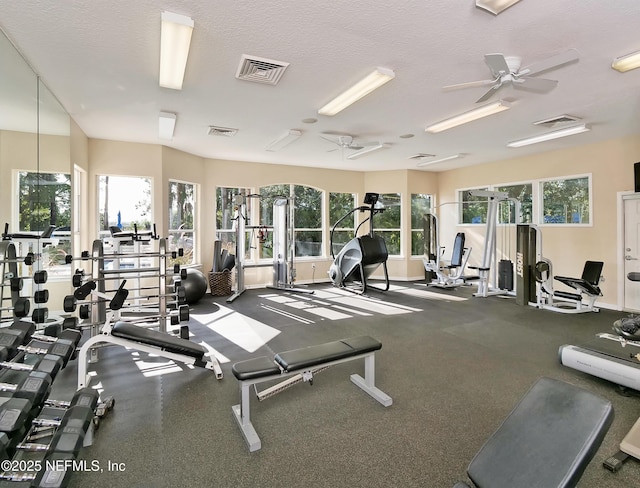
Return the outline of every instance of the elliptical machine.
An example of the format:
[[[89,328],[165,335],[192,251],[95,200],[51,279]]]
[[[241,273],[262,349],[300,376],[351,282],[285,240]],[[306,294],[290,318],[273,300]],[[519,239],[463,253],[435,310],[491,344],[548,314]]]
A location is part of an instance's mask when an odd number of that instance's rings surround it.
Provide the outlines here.
[[[330,244],[331,254],[334,261],[331,265],[328,274],[333,285],[358,294],[365,294],[368,287],[384,291],[389,289],[389,280],[386,262],[388,257],[388,251],[384,239],[373,232],[373,216],[383,212],[384,208],[375,207],[380,195],[376,193],[366,193],[364,200],[365,205],[355,208],[342,217],[333,225],[330,235]],[[358,225],[354,232],[355,237],[345,244],[338,254],[334,257],[333,246],[333,238],[335,230],[339,224],[356,211],[369,212],[369,216]],[[371,287],[366,281],[381,264],[383,268],[385,287],[381,288]],[[369,220],[369,234],[357,237],[359,228]]]

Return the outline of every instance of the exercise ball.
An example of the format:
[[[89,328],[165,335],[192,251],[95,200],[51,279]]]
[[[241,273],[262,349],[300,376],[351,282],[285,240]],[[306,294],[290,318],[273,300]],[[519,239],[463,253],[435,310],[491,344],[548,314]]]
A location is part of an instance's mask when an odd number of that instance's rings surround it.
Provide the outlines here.
[[[206,293],[208,286],[207,280],[204,274],[195,268],[186,268],[187,277],[181,280],[181,285],[185,288],[186,302],[189,304],[197,303]]]

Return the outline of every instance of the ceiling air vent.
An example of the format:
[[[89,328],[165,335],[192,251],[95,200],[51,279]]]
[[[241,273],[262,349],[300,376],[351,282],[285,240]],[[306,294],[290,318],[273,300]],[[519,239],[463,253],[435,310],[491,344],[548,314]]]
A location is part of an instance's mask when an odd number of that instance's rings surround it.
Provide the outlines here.
[[[581,119],[577,117],[569,115],[563,114],[564,115],[557,116],[547,119],[534,122],[534,125],[543,126],[549,128],[553,127],[557,125],[562,125],[579,121]]]
[[[208,131],[208,135],[219,136],[231,137],[235,135],[238,131],[238,129],[222,127],[214,126],[209,126]]]
[[[418,160],[422,160],[432,158],[436,156],[432,154],[420,153],[418,153],[414,155],[409,157],[408,159]]]
[[[243,80],[259,83],[276,85],[282,76],[289,63],[262,58],[243,54],[236,74],[236,78]]]

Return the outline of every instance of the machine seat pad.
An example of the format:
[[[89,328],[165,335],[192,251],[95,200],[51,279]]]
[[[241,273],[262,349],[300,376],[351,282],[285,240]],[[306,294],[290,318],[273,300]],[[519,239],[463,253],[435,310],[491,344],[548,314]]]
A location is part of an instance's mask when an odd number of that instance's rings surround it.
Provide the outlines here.
[[[233,364],[232,371],[235,377],[241,381],[254,379],[279,374],[281,371],[279,367],[275,364],[273,360],[265,356],[255,358],[238,362]]]
[[[475,486],[497,488],[530,487],[560,488],[575,487],[586,467],[598,449],[613,420],[613,408],[611,402],[579,387],[552,378],[541,378],[534,384],[477,454],[468,468],[468,474]]]
[[[382,345],[379,341],[368,336],[360,336],[327,343],[293,350],[276,354],[275,360],[286,372],[307,369],[325,363],[350,357],[374,351],[381,349]]]
[[[111,331],[112,336],[145,344],[157,347],[172,353],[180,354],[202,360],[206,351],[204,347],[188,340],[173,336],[169,334],[145,328],[126,322],[119,321],[114,324]]]

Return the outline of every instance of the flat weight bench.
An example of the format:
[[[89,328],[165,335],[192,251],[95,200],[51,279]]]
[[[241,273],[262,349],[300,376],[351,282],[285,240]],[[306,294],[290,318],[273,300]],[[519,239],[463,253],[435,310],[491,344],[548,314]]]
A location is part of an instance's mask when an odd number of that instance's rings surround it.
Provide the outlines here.
[[[364,378],[357,374],[350,375],[351,381],[379,402],[386,407],[392,405],[392,398],[375,387],[375,351],[382,349],[382,344],[369,336],[361,336],[279,353],[272,359],[265,356],[235,363],[231,370],[240,383],[241,403],[232,407],[233,413],[251,452],[261,449],[261,442],[250,420],[250,386],[282,378],[287,379],[258,393],[258,398],[262,400],[302,381],[312,382],[314,374],[336,364],[363,358],[365,367]]]
[[[513,488],[518,487],[537,488],[568,488],[575,487],[603,440],[613,420],[613,408],[610,402],[588,391],[555,379],[541,378],[534,384],[477,454],[469,466],[468,475],[474,485],[458,482],[453,488]]]
[[[87,340],[80,349],[78,356],[78,388],[82,388],[88,385],[87,371],[88,355],[92,347],[99,343],[109,343],[135,349],[139,351],[160,356],[179,362],[209,369],[214,371],[218,379],[222,378],[223,374],[218,361],[213,357],[209,360],[205,359],[206,349],[201,345],[172,335],[138,326],[127,322],[116,322],[111,328],[110,333],[102,333]]]

